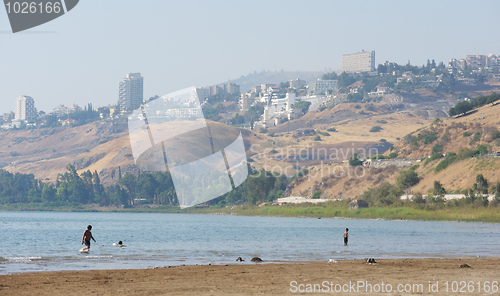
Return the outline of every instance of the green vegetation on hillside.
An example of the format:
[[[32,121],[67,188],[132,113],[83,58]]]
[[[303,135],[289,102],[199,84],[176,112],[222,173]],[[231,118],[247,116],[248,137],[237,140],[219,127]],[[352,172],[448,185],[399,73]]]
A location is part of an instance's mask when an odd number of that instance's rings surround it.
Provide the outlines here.
[[[449,110],[449,115],[452,116],[463,114],[467,113],[467,112],[478,108],[488,104],[493,103],[500,99],[500,94],[492,93],[494,94],[492,94],[488,96],[483,96],[477,97],[473,99],[470,101],[464,101],[457,103],[454,107]]]
[[[311,102],[307,101],[300,101],[296,103],[291,107],[301,110],[301,111],[303,114],[307,113],[309,108],[311,104]]]

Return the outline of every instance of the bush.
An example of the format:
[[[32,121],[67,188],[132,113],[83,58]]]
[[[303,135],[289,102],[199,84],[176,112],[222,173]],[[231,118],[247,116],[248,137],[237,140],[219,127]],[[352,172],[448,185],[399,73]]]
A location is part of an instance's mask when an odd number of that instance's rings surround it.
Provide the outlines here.
[[[309,172],[309,170],[307,169],[301,169],[303,170],[299,170],[292,178],[291,181],[296,180],[294,179],[300,178],[306,176]],[[298,167],[295,169],[299,169]]]
[[[437,132],[427,132],[422,135],[423,143],[427,145],[435,141],[437,137]]]
[[[358,104],[357,104],[353,106],[355,107],[353,108],[357,109],[361,109],[361,106]]]
[[[377,120],[377,123],[382,124],[387,124],[387,121],[383,120]]]
[[[319,199],[321,197],[322,191],[317,191],[312,195],[312,199]]]
[[[370,132],[378,132],[382,130],[383,128],[379,126],[373,126],[370,130]]]
[[[349,160],[349,165],[352,166],[360,166],[364,163],[358,158],[359,154],[358,153],[354,153],[350,159]]]
[[[410,170],[401,171],[399,175],[396,178],[396,183],[399,188],[404,189],[409,188],[419,183],[421,179],[418,175],[414,170],[408,169]]]
[[[300,109],[301,110],[303,114],[307,113],[311,104],[311,102],[307,101],[300,101],[296,103],[292,106],[292,107],[296,109]]]
[[[405,139],[408,144],[412,144],[417,147],[419,146],[419,142],[420,143],[426,144],[424,145],[430,144],[436,140],[437,138],[438,133],[436,132],[432,132],[425,130],[421,131],[420,132],[416,137],[411,134],[405,136]]]
[[[463,133],[463,137],[468,137],[472,135],[472,133],[471,132],[467,132],[467,131]]]
[[[425,204],[427,199],[423,198],[422,194],[418,193],[417,193],[413,195],[413,199],[412,199],[414,203],[419,204]]]
[[[479,140],[481,136],[481,132],[477,132],[473,135],[475,136],[470,140],[469,144],[471,145],[478,141]]]
[[[393,204],[400,201],[400,197],[404,192],[398,186],[390,184],[386,181],[377,187],[367,190],[363,195],[363,197],[375,206],[384,205],[384,206]]]
[[[328,128],[327,131],[330,132],[336,132],[337,131],[335,127],[330,127],[332,128]]]
[[[479,144],[476,148],[476,153],[477,155],[486,154],[490,151],[490,147],[488,145],[484,144],[480,145]]]
[[[433,148],[432,149],[432,154],[441,153],[442,153],[443,150],[441,145],[439,144],[435,144]]]
[[[433,194],[437,196],[442,196],[447,193],[446,192],[446,191],[440,182],[435,180],[434,183],[434,185]]]
[[[444,169],[445,169],[451,164],[457,160],[458,160],[456,153],[452,152],[448,154],[445,159],[444,159],[436,166],[435,171],[436,173]]]
[[[434,118],[436,119],[432,122],[432,124],[436,124],[442,121],[438,118]]]
[[[493,131],[491,135],[492,139],[496,139],[500,138],[500,131],[498,130],[494,130],[496,131]]]
[[[377,159],[375,160],[382,159],[386,159],[390,157],[387,156],[378,154],[370,158],[373,159]]]
[[[315,136],[313,140],[316,141],[321,141],[322,140],[320,136],[318,135],[316,136]]]
[[[460,114],[463,114],[471,110],[494,102],[500,99],[500,95],[495,93],[492,94],[487,96],[483,96],[477,97],[470,101],[471,102],[465,101],[464,101],[457,103],[454,107],[449,110],[449,115],[452,116]]]

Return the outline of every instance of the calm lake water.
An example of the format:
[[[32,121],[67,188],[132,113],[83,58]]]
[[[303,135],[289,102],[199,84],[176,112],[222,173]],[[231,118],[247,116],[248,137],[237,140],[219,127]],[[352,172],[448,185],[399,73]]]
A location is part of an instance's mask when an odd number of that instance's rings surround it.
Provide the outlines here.
[[[174,265],[215,264],[236,264],[235,259],[240,256],[247,260],[242,264],[249,264],[252,257],[257,255],[267,262],[340,259],[431,257],[500,256],[500,224],[477,223],[332,219],[257,217],[147,213],[72,213],[50,212],[0,212],[0,274],[39,271],[146,268]],[[89,254],[80,254],[82,234],[89,223],[93,226],[92,232],[97,241],[93,243]],[[343,232],[347,226],[350,230],[349,246],[343,246]],[[121,239],[126,247],[112,246]]]

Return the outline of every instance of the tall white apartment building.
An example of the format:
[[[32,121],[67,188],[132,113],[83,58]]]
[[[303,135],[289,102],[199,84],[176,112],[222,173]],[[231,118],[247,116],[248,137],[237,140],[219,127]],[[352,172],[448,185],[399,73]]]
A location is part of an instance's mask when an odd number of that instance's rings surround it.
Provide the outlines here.
[[[17,98],[16,97],[15,110],[15,118],[13,118],[17,121],[24,121],[28,123],[32,123],[35,122],[37,113],[34,102],[34,99],[29,96],[21,96]]]
[[[342,72],[352,73],[371,72],[375,71],[375,51],[364,51],[350,54],[346,54],[342,56]]]
[[[129,73],[126,77],[120,81],[119,86],[119,97],[118,104],[121,110],[134,110],[138,108],[143,102],[143,78],[140,73]]]

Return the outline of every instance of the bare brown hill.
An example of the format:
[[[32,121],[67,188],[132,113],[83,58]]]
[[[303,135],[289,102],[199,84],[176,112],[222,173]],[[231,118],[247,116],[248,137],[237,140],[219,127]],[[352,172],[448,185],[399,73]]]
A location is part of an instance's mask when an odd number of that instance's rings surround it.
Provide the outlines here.
[[[468,113],[468,115],[457,118],[449,118],[442,120],[436,121],[427,127],[415,131],[407,135],[400,141],[395,144],[394,149],[401,157],[418,158],[433,155],[432,148],[436,149],[436,151],[445,153],[454,152],[458,153],[460,149],[466,148],[473,149],[481,144],[489,145],[492,150],[500,150],[500,138],[496,138],[495,134],[500,128],[500,104],[494,106],[490,104]]]
[[[496,154],[500,149],[500,104],[496,105],[489,104],[471,112],[466,116],[455,118],[448,118],[441,121],[436,121],[427,127],[406,135],[403,139],[395,144],[394,149],[401,157],[410,158],[423,158],[417,171],[423,178],[421,182],[415,186],[412,190],[427,193],[432,190],[434,181],[440,181],[448,191],[458,192],[471,187],[475,183],[477,174],[481,174],[490,181],[490,186],[494,185],[500,178],[498,174],[500,167],[500,159]],[[444,158],[432,160],[431,155],[440,153],[447,155],[457,153],[460,159],[449,165],[445,170],[435,169]],[[489,152],[493,155],[473,158],[464,156],[477,149],[480,145],[482,146],[481,152]]]
[[[466,157],[457,160],[441,170],[435,168],[446,158],[432,160],[428,158],[434,153],[449,154],[453,152],[458,154],[473,151],[480,145],[484,145],[493,153],[500,151],[500,135],[498,131],[500,127],[500,105],[487,105],[464,117],[436,120],[430,124],[419,128],[396,141],[392,152],[398,152],[399,158],[410,159],[417,167],[416,171],[422,179],[418,184],[411,188],[414,192],[431,193],[433,189],[434,181],[439,181],[447,191],[459,193],[463,190],[472,187],[478,174],[482,174],[490,183],[491,188],[500,180],[498,173],[500,167],[500,158],[494,155],[481,157]],[[363,167],[356,170],[344,163],[313,167],[308,175],[295,181],[290,185],[287,194],[292,196],[296,195],[310,197],[316,192],[321,191],[321,196],[325,198],[353,198],[360,195],[366,190],[385,182],[393,183],[400,170],[408,169],[389,165],[383,168],[373,168]],[[367,128],[360,126],[361,121],[356,121],[350,124],[358,126],[347,130],[359,131]],[[394,125],[399,126],[407,126],[410,122],[401,117]],[[403,132],[403,128],[394,128],[394,134]]]
[[[34,174],[36,178],[48,182],[55,182],[58,175],[64,173],[68,164],[73,164],[79,173],[89,170],[92,172],[97,171],[101,178],[101,182],[106,185],[117,182],[119,171],[123,174],[129,172],[138,174],[140,167],[136,166],[130,144],[126,121],[119,124],[110,121],[103,121],[76,127],[67,127],[25,130],[0,131],[0,167],[14,173],[29,173]],[[252,141],[261,140],[248,130],[240,129],[222,124],[208,121],[209,126],[212,132],[214,145],[217,150],[227,145],[242,133],[247,149]],[[183,141],[192,142],[199,136],[199,131],[186,135]],[[195,147],[199,150],[207,147]],[[187,155],[188,151],[181,151]]]
[[[123,123],[115,123],[111,121],[104,121],[77,127],[66,127],[25,130],[0,131],[0,166],[9,171],[23,173],[33,173],[38,179],[49,181],[54,181],[58,173],[64,172],[65,166],[69,163],[74,163],[79,168],[86,167],[106,155],[102,153],[89,155],[89,158],[81,158],[81,156],[99,146],[124,136],[126,133],[126,125]]]

